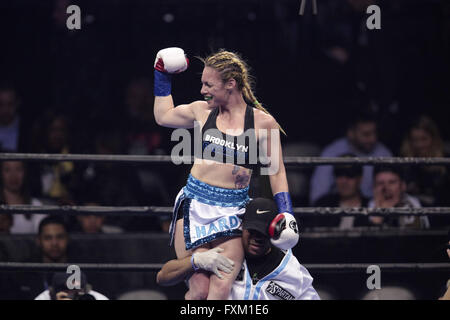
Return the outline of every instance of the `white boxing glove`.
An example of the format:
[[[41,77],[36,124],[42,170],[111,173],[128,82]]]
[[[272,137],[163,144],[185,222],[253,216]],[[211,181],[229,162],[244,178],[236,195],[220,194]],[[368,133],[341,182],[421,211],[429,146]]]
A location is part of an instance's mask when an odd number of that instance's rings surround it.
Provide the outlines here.
[[[215,273],[221,280],[224,277],[220,274],[219,270],[227,273],[231,273],[233,269],[234,263],[232,260],[220,254],[225,249],[217,247],[204,252],[197,252],[193,254],[193,264],[198,268],[196,269],[201,269]]]
[[[179,73],[184,71],[187,69],[189,61],[186,57],[183,49],[175,47],[166,48],[161,50],[157,53],[156,58],[154,64],[154,68],[159,71],[171,74],[175,73]]]
[[[288,213],[280,213],[273,219],[269,226],[269,234],[271,237],[271,243],[275,246],[281,249],[286,250],[293,248],[298,242],[299,238],[299,233],[296,219],[292,214]]]

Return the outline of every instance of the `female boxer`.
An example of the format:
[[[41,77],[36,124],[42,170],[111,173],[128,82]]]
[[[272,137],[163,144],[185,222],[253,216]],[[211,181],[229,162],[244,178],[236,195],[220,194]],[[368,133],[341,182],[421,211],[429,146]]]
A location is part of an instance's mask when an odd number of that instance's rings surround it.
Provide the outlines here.
[[[188,63],[183,50],[179,48],[167,48],[158,52],[155,62],[155,94],[154,113],[156,122],[162,126],[174,128],[193,128],[197,123],[202,133],[202,155],[197,154],[186,185],[177,196],[170,230],[171,242],[175,241],[175,249],[178,258],[186,257],[193,251],[191,262],[196,270],[195,253],[219,246],[224,249],[223,255],[235,262],[235,267],[231,274],[224,274],[223,280],[215,275],[197,271],[189,280],[189,289],[185,299],[226,299],[231,289],[232,284],[240,269],[244,256],[241,240],[240,218],[249,199],[248,192],[251,174],[256,164],[256,154],[267,154],[271,162],[270,166],[278,170],[269,170],[271,188],[280,213],[273,223],[273,243],[284,249],[292,248],[298,242],[298,233],[292,209],[279,138],[279,127],[276,121],[257,101],[251,89],[247,66],[237,54],[222,50],[203,59],[204,67],[201,79],[201,92],[205,101],[196,101],[175,107],[171,94],[171,75],[186,70]]]

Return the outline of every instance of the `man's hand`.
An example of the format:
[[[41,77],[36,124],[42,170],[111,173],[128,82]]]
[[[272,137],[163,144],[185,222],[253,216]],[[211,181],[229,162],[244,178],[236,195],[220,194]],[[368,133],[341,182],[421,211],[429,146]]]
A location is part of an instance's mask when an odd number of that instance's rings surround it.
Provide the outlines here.
[[[387,193],[385,189],[381,186],[377,186],[374,190],[374,195],[375,207],[378,208],[392,208],[396,206],[398,202],[398,201],[399,200],[394,197],[387,197],[386,194]]]
[[[226,257],[220,254],[225,249],[217,247],[204,252],[197,252],[193,254],[193,261],[196,266],[201,269],[212,272],[217,275],[221,279],[223,279],[223,275],[219,271],[219,270],[229,274],[231,273],[234,267],[234,262]]]

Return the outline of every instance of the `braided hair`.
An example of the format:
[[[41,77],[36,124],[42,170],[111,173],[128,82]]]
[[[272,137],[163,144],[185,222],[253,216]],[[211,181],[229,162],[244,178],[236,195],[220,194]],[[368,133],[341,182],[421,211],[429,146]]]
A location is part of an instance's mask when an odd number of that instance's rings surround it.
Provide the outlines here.
[[[242,93],[245,102],[250,105],[270,115],[267,109],[263,107],[261,103],[257,99],[253,91],[254,79],[249,72],[250,69],[246,62],[243,60],[239,54],[222,49],[204,59],[198,58],[203,62],[205,67],[210,67],[218,71],[224,83],[232,78],[236,81],[238,90]],[[286,135],[285,131],[278,125],[281,132]]]

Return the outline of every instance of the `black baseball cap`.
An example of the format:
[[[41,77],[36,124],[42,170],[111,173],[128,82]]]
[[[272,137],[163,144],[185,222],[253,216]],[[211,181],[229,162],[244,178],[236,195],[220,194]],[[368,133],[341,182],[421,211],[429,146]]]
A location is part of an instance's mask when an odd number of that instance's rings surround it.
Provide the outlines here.
[[[268,232],[269,226],[273,219],[277,216],[278,212],[277,206],[273,200],[265,198],[254,198],[247,204],[245,213],[243,217],[243,229],[255,230],[269,237],[270,237]]]

